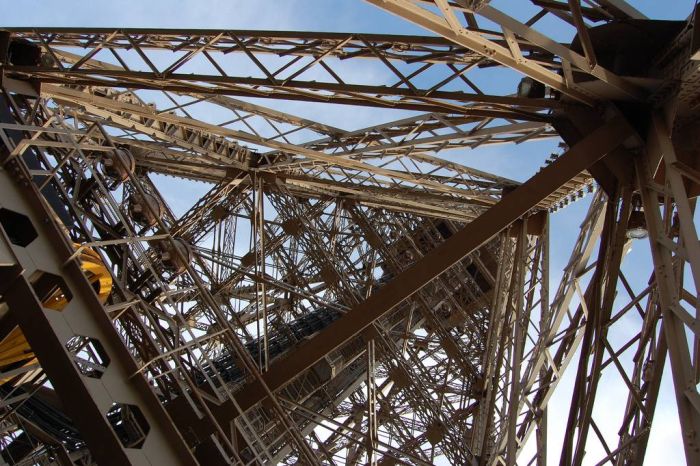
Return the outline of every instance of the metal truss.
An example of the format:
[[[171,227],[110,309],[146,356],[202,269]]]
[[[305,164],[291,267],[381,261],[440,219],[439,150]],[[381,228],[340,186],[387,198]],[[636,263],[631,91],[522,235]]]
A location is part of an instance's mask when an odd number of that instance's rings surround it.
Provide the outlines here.
[[[698,41],[693,19],[658,26],[622,0],[533,1],[528,19],[481,1],[368,0],[436,35],[414,36],[323,32],[12,28],[0,30],[0,179],[0,415],[2,458],[7,464],[409,464],[520,465],[643,464],[664,373],[672,376],[688,465],[700,463],[700,412],[697,323],[700,254],[694,211],[700,178],[696,165]],[[562,138],[561,149],[524,183],[474,168],[455,155],[495,145],[540,141]],[[341,128],[279,110],[278,100],[395,110],[396,119],[362,128]],[[571,251],[552,250],[551,213],[595,190]],[[652,259],[646,284],[633,281],[624,261],[638,229],[647,230]],[[656,41],[643,66],[621,65],[613,59],[631,51],[639,37],[616,28],[632,23]],[[184,188],[205,183],[207,192],[186,209],[173,205],[166,179]],[[539,21],[556,21],[576,38],[566,45],[540,32]],[[567,419],[557,459],[552,457],[551,415]],[[572,380],[566,407],[553,414],[550,401],[566,387],[565,374]],[[551,262],[571,253],[560,278]],[[482,79],[485,70],[503,77],[499,84]],[[628,49],[608,50],[611,36]],[[602,398],[617,411],[600,412]]]

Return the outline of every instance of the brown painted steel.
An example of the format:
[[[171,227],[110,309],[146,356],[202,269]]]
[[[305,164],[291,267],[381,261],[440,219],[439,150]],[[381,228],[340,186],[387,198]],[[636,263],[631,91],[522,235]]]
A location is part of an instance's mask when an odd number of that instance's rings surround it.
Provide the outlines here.
[[[275,390],[282,387],[327,354],[350,340],[395,306],[413,294],[468,254],[476,249],[517,219],[526,214],[545,197],[622,143],[634,133],[626,122],[619,118],[609,122],[590,134],[553,163],[543,169],[453,236],[421,259],[412,267],[396,277],[342,317],[328,326],[315,337],[299,346],[285,357],[273,363],[263,377],[270,389]],[[265,398],[257,383],[251,383],[240,391],[236,398],[245,410]]]

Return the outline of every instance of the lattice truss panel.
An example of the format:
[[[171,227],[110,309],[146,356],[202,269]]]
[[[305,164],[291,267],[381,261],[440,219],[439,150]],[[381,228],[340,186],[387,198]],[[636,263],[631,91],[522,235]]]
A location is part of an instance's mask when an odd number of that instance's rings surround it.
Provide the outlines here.
[[[114,141],[99,123],[81,120],[40,104],[33,116],[45,122],[28,130],[34,137],[15,146],[17,156],[38,148],[44,169],[29,170],[51,193],[53,187],[68,200],[69,212],[78,227],[70,232],[73,243],[100,252],[113,277],[113,289],[105,309],[163,403],[177,403],[185,399],[202,411],[206,404],[192,394],[207,390],[221,402],[235,400],[234,392],[271,359],[312,335],[420,257],[427,249],[451,235],[457,226],[448,220],[436,220],[361,205],[349,199],[299,197],[281,185],[269,190],[262,176],[244,184],[241,178],[218,185],[180,219],[173,215],[146,174],[132,174],[118,185],[107,160],[121,161]],[[362,336],[328,356],[278,395],[283,410],[276,412],[263,405],[236,417],[236,424],[251,446],[241,454],[277,461],[294,453],[287,429],[296,429],[320,442],[314,429],[319,423],[352,421],[349,432],[325,441],[334,458],[364,455],[367,411],[359,408],[366,405],[367,367],[371,363],[375,397],[376,451],[403,458],[405,451],[424,463],[444,449],[438,444],[450,431],[445,426],[460,421],[468,430],[476,394],[471,387],[480,367],[489,318],[486,311],[493,292],[500,255],[512,253],[511,239],[502,247],[497,239],[375,325],[376,360],[366,361]],[[146,208],[163,208],[152,226],[133,213],[134,198],[159,200]],[[449,453],[458,456],[463,441],[454,432]],[[183,274],[176,254],[186,254],[192,261]],[[229,438],[221,437],[219,447],[235,455]],[[78,432],[69,449],[82,447]],[[193,248],[175,251],[185,241]],[[462,369],[450,367],[458,362]]]
[[[134,366],[129,380],[145,381],[152,395],[101,413],[116,448],[125,450],[134,463],[150,460],[152,439],[161,434],[149,403],[162,406],[191,455],[188,464],[381,464],[546,464],[548,403],[567,370],[575,378],[561,451],[561,464],[630,464],[642,463],[667,358],[670,362],[689,464],[697,457],[700,426],[696,324],[698,243],[688,190],[698,173],[675,156],[667,121],[656,113],[649,134],[628,145],[632,131],[602,103],[608,100],[636,102],[670,86],[657,76],[636,79],[619,76],[598,61],[587,31],[589,26],[639,18],[640,13],[620,0],[563,3],[538,1],[532,18],[519,21],[486,2],[369,0],[439,36],[241,31],[30,29],[2,31],[2,41],[15,44],[14,55],[39,51],[33,64],[3,59],[3,113],[0,130],[3,169],[39,203],[38,212],[74,249],[64,263],[79,263]],[[27,349],[2,371],[4,461],[100,463],[101,459],[76,419],[45,398],[48,358],[34,354],[15,323],[9,333]],[[557,138],[556,128],[571,110],[606,107],[605,119],[541,169],[542,192],[521,183],[458,163],[450,151]],[[594,190],[589,167],[614,149],[629,155],[635,173],[594,195],[561,278],[550,272],[549,213]],[[274,100],[393,109],[400,118],[360,129],[340,128],[275,109]],[[95,335],[73,335],[61,341],[81,380],[88,378],[109,387],[115,353]],[[645,288],[630,282],[621,263],[632,243],[627,234],[634,212],[644,212],[655,267]],[[209,190],[181,214],[159,188],[172,181]],[[495,224],[460,255],[438,252],[468,237],[461,233],[501,209]],[[560,21],[581,38],[571,48],[536,31],[538,21]],[[71,304],[71,284],[43,299],[44,312]],[[26,261],[4,220],[4,244],[14,244],[5,265]],[[618,410],[611,414],[593,406],[603,390]],[[493,86],[483,73],[493,73],[512,85]],[[42,282],[29,280],[39,301]],[[572,172],[555,184],[557,170]],[[559,281],[550,294],[550,275]]]

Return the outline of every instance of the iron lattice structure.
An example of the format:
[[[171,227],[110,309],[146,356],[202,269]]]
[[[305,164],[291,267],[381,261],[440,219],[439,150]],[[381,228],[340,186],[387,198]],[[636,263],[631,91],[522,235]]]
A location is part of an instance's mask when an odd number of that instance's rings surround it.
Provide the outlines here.
[[[1,30],[0,201],[0,345],[3,461],[9,464],[431,464],[443,460],[459,465],[642,464],[664,371],[672,376],[687,464],[700,464],[700,372],[697,311],[700,247],[693,218],[698,183],[697,118],[700,34],[696,30],[697,10],[685,21],[654,21],[621,0],[532,1],[533,15],[523,20],[484,1],[368,0],[432,33],[424,36],[316,32],[19,28]],[[523,184],[455,161],[452,151],[559,138],[563,149]],[[340,128],[277,110],[274,100],[402,110],[400,119],[360,129]],[[595,190],[571,252],[558,283],[550,284],[550,214]],[[559,457],[548,457],[548,404],[565,374],[573,374],[566,420]],[[641,287],[627,279],[622,263],[634,237],[647,233],[651,257],[648,281]],[[171,210],[162,175],[187,190],[197,180],[210,188],[184,215]],[[553,21],[575,39],[566,45],[539,31]],[[602,397],[613,399],[617,414],[594,409]],[[498,85],[478,85],[486,72]]]

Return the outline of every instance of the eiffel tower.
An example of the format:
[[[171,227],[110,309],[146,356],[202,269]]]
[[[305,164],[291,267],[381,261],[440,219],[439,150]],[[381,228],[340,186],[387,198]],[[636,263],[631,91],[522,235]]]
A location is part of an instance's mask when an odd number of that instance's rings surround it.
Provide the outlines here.
[[[695,208],[700,186],[700,8],[678,22],[649,18],[624,0],[530,0],[526,16],[514,3],[499,7],[486,0],[366,0],[423,31],[423,35],[287,31],[60,28],[0,28],[0,427],[1,465],[314,465],[639,465],[645,461],[665,375],[675,399],[683,456],[688,465],[700,465],[700,323],[698,319],[700,256]],[[472,167],[459,154],[510,144],[526,158],[535,140],[560,144],[533,176],[522,182]],[[410,116],[358,129],[339,127],[281,110],[281,102],[352,113],[356,108],[396,110]],[[589,207],[577,220],[578,237],[558,231],[555,219],[582,197]],[[646,259],[624,267],[632,245]]]

